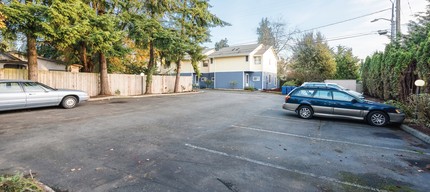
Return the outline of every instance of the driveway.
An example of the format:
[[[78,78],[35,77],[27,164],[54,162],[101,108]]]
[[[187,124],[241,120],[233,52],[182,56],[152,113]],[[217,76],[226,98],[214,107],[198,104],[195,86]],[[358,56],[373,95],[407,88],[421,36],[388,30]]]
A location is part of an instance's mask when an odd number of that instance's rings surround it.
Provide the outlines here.
[[[117,99],[104,101],[90,102],[70,110],[51,108],[0,113],[0,174],[33,171],[38,179],[59,191],[243,191],[382,191],[386,190],[409,191],[430,191],[430,171],[424,167],[430,163],[430,146],[394,127],[381,128],[369,126],[363,122],[317,118],[309,120],[301,120],[294,114],[281,109],[283,99],[281,95],[254,92],[216,91],[206,91],[198,94],[173,96],[162,96],[134,99]]]

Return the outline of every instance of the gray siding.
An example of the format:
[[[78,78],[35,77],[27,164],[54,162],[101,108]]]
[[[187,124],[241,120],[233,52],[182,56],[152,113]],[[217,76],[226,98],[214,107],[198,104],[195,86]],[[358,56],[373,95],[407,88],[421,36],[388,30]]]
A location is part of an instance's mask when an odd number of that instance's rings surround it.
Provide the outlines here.
[[[208,86],[203,80],[202,82],[202,78],[205,78],[209,80],[212,80],[212,77],[214,77],[214,73],[201,73],[201,75],[199,79],[199,87],[202,88],[214,88],[214,84],[216,82],[213,82],[213,84],[208,87]]]
[[[249,73],[250,75],[250,87],[253,87],[259,90],[263,89],[262,88],[262,84],[263,76],[262,72],[253,72]],[[259,81],[254,81],[254,77],[259,78]]]
[[[277,77],[276,73],[270,73],[264,72],[263,75],[264,76],[263,83],[263,89],[273,89],[278,87]]]
[[[222,89],[243,89],[244,87],[243,80],[244,82],[244,72],[218,72],[216,73],[215,74],[215,88]],[[237,84],[233,87],[231,84],[232,81],[235,81]]]
[[[275,73],[259,72],[247,72],[239,71],[237,72],[228,72],[206,73],[202,73],[198,81],[198,86],[201,88],[207,88],[206,83],[201,79],[203,78],[210,79],[214,78],[214,83],[208,88],[225,89],[233,89],[231,82],[234,81],[237,83],[234,87],[234,89],[241,89],[245,88],[245,74],[249,74],[250,77],[249,86],[260,90],[265,89],[273,89],[279,87],[277,77]],[[188,73],[182,73],[181,76],[193,76],[193,85],[197,84],[196,79],[196,74]],[[269,83],[269,76],[271,80]],[[256,79],[253,78],[256,77]]]

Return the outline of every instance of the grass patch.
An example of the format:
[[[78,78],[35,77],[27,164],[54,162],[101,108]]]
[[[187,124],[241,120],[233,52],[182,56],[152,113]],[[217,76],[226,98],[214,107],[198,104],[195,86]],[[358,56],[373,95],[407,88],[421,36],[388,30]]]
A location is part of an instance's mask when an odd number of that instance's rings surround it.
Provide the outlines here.
[[[0,178],[0,192],[23,192],[21,191],[30,192],[44,192],[43,188],[42,188],[34,178],[27,178],[22,175],[24,174],[17,174],[13,175],[1,175]]]

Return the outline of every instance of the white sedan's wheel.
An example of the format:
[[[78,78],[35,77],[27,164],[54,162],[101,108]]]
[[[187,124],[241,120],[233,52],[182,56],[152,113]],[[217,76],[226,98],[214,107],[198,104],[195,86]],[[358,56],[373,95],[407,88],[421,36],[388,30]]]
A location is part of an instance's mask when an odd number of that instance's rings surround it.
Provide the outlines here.
[[[61,104],[62,106],[63,107],[67,109],[70,109],[75,107],[77,105],[77,101],[76,97],[72,96],[68,96],[64,98],[63,99]]]

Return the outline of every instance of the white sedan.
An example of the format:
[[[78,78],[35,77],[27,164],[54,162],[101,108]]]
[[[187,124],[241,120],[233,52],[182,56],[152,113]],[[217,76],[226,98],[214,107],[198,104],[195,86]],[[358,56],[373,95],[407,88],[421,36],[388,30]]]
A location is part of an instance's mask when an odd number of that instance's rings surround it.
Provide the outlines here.
[[[74,108],[78,104],[87,101],[89,98],[88,94],[85,92],[77,90],[55,89],[43,84],[37,82],[25,80],[0,80],[0,111],[12,110],[28,108],[44,107],[53,106],[61,106],[67,109]]]

